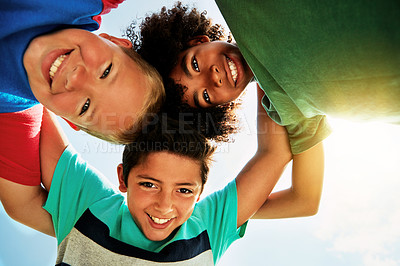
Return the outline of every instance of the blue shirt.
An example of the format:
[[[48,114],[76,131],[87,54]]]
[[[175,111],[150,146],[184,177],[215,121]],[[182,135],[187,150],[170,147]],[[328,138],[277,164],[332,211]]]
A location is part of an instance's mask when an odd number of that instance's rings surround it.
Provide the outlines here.
[[[0,113],[16,112],[27,109],[38,103],[38,102],[31,91],[26,73],[23,64],[23,56],[27,47],[32,39],[38,36],[57,30],[68,28],[79,28],[91,31],[98,29],[99,25],[92,17],[98,15],[103,11],[103,4],[101,0],[87,0],[83,1],[77,0],[60,1],[38,0],[33,1],[25,0],[13,0],[11,1],[2,1],[0,12],[1,23],[0,26],[0,48],[2,72],[0,76]]]

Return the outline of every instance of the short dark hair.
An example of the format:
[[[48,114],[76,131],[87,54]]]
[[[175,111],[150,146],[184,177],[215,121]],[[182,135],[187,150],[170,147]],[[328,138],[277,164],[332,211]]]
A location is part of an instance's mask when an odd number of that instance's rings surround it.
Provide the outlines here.
[[[125,184],[128,185],[128,177],[132,168],[139,164],[144,162],[149,154],[156,152],[167,152],[192,159],[200,163],[200,174],[203,186],[206,183],[208,175],[211,158],[215,148],[206,138],[183,121],[179,121],[169,118],[166,119],[159,119],[154,123],[150,123],[143,129],[141,133],[133,143],[125,145],[122,162],[123,164],[123,175]]]
[[[194,127],[199,130],[206,138],[218,141],[229,141],[229,135],[238,131],[238,120],[234,110],[241,102],[236,101],[219,106],[208,108],[193,108],[183,101],[183,92],[188,88],[174,82],[169,76],[172,70],[178,62],[178,55],[183,51],[189,48],[188,42],[195,37],[201,35],[207,35],[211,41],[222,40],[226,39],[230,43],[230,37],[227,38],[221,25],[212,23],[211,19],[206,17],[206,11],[200,12],[195,8],[192,9],[178,1],[172,8],[168,9],[164,6],[159,13],[154,13],[148,16],[139,24],[135,20],[127,29],[125,34],[131,40],[133,47],[143,58],[157,69],[163,78],[166,95],[166,99],[162,108],[163,112],[167,112],[172,116],[178,117],[181,113],[192,113]],[[212,124],[206,124],[212,121]]]

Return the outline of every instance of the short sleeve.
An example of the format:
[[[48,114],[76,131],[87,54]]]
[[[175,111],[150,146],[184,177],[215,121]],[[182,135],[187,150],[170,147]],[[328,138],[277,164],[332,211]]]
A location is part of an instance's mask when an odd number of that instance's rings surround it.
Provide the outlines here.
[[[307,118],[305,115],[292,105],[289,108],[290,99],[287,99],[287,108],[283,107],[282,110],[291,110],[293,113],[286,112],[282,114],[276,110],[275,106],[271,103],[266,94],[263,98],[262,103],[269,116],[278,124],[286,127],[290,143],[292,153],[297,154],[301,153],[311,148],[319,143],[331,134],[331,128],[327,120],[326,115],[313,115]]]
[[[68,146],[61,156],[55,170],[52,181],[48,197],[44,207],[52,216],[54,226],[57,239],[59,244],[66,237],[82,214],[87,209],[96,202],[100,200],[113,195],[116,193],[108,180],[79,156],[73,148]]]
[[[30,108],[22,111],[10,113],[0,113],[0,123],[1,127],[0,134],[0,177],[24,185],[35,186],[41,184],[39,152],[39,144],[41,123],[43,114],[43,106],[38,104]]]
[[[200,202],[197,207],[199,212],[196,214],[202,217],[209,236],[214,258],[214,262],[217,263],[222,255],[223,255],[229,246],[236,240],[244,236],[247,224],[247,222],[242,225],[241,227],[237,228],[237,197],[236,180],[232,181],[223,189],[210,195]]]

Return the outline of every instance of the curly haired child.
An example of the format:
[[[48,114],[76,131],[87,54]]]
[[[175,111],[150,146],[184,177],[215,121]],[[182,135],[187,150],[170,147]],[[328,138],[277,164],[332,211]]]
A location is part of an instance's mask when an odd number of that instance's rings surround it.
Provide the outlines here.
[[[163,7],[159,13],[155,13],[145,18],[139,26],[135,21],[126,29],[126,35],[131,41],[135,50],[144,58],[157,69],[163,79],[166,92],[166,100],[163,107],[163,112],[169,113],[168,115],[177,119],[182,119],[182,115],[185,115],[184,119],[192,122],[194,127],[198,129],[208,138],[220,141],[225,141],[229,140],[229,135],[238,131],[238,119],[235,113],[236,108],[241,104],[239,100],[221,105],[210,107],[206,109],[198,108],[194,108],[187,104],[181,104],[183,95],[187,88],[176,82],[169,76],[177,62],[179,54],[190,47],[188,42],[196,36],[207,35],[211,41],[226,40],[228,39],[225,34],[223,28],[219,25],[211,23],[211,19],[206,17],[206,12],[199,13],[195,8],[191,9],[179,2],[175,6],[170,9]]]
[[[160,71],[164,79],[169,78],[183,95],[181,101],[195,109],[205,110],[225,105],[239,96],[253,76],[265,93],[263,104],[270,117],[288,130],[293,154],[299,154],[325,139],[331,131],[325,115],[364,121],[377,120],[399,124],[400,110],[398,103],[400,96],[400,35],[399,26],[400,7],[397,0],[375,1],[367,4],[363,1],[342,1],[328,2],[301,1],[294,4],[290,1],[232,1],[218,0],[217,3],[238,45],[221,42],[221,27],[212,24],[204,12],[189,8],[179,3],[171,9],[164,8],[158,13],[151,15],[143,21],[138,32],[131,37],[140,54]],[[221,116],[222,121],[226,122],[225,117]]]

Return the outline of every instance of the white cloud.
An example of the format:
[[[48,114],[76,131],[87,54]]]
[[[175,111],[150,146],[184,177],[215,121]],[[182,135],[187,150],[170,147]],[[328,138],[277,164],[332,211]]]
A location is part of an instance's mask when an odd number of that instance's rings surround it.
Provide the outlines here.
[[[327,153],[325,188],[320,210],[319,220],[315,233],[318,238],[329,243],[330,251],[339,256],[350,253],[362,256],[364,265],[397,265],[400,259],[399,251],[400,247],[400,210],[396,207],[400,205],[400,198],[397,193],[400,188],[400,171],[398,167],[400,160],[400,142],[398,138],[400,134],[400,127],[396,126],[378,124],[362,125],[344,123],[344,127],[328,139],[326,147]],[[336,121],[340,127],[342,122]]]
[[[400,264],[400,261],[389,258],[381,258],[374,256],[373,256],[368,255],[364,257],[364,261],[363,261],[365,266],[396,266]]]

